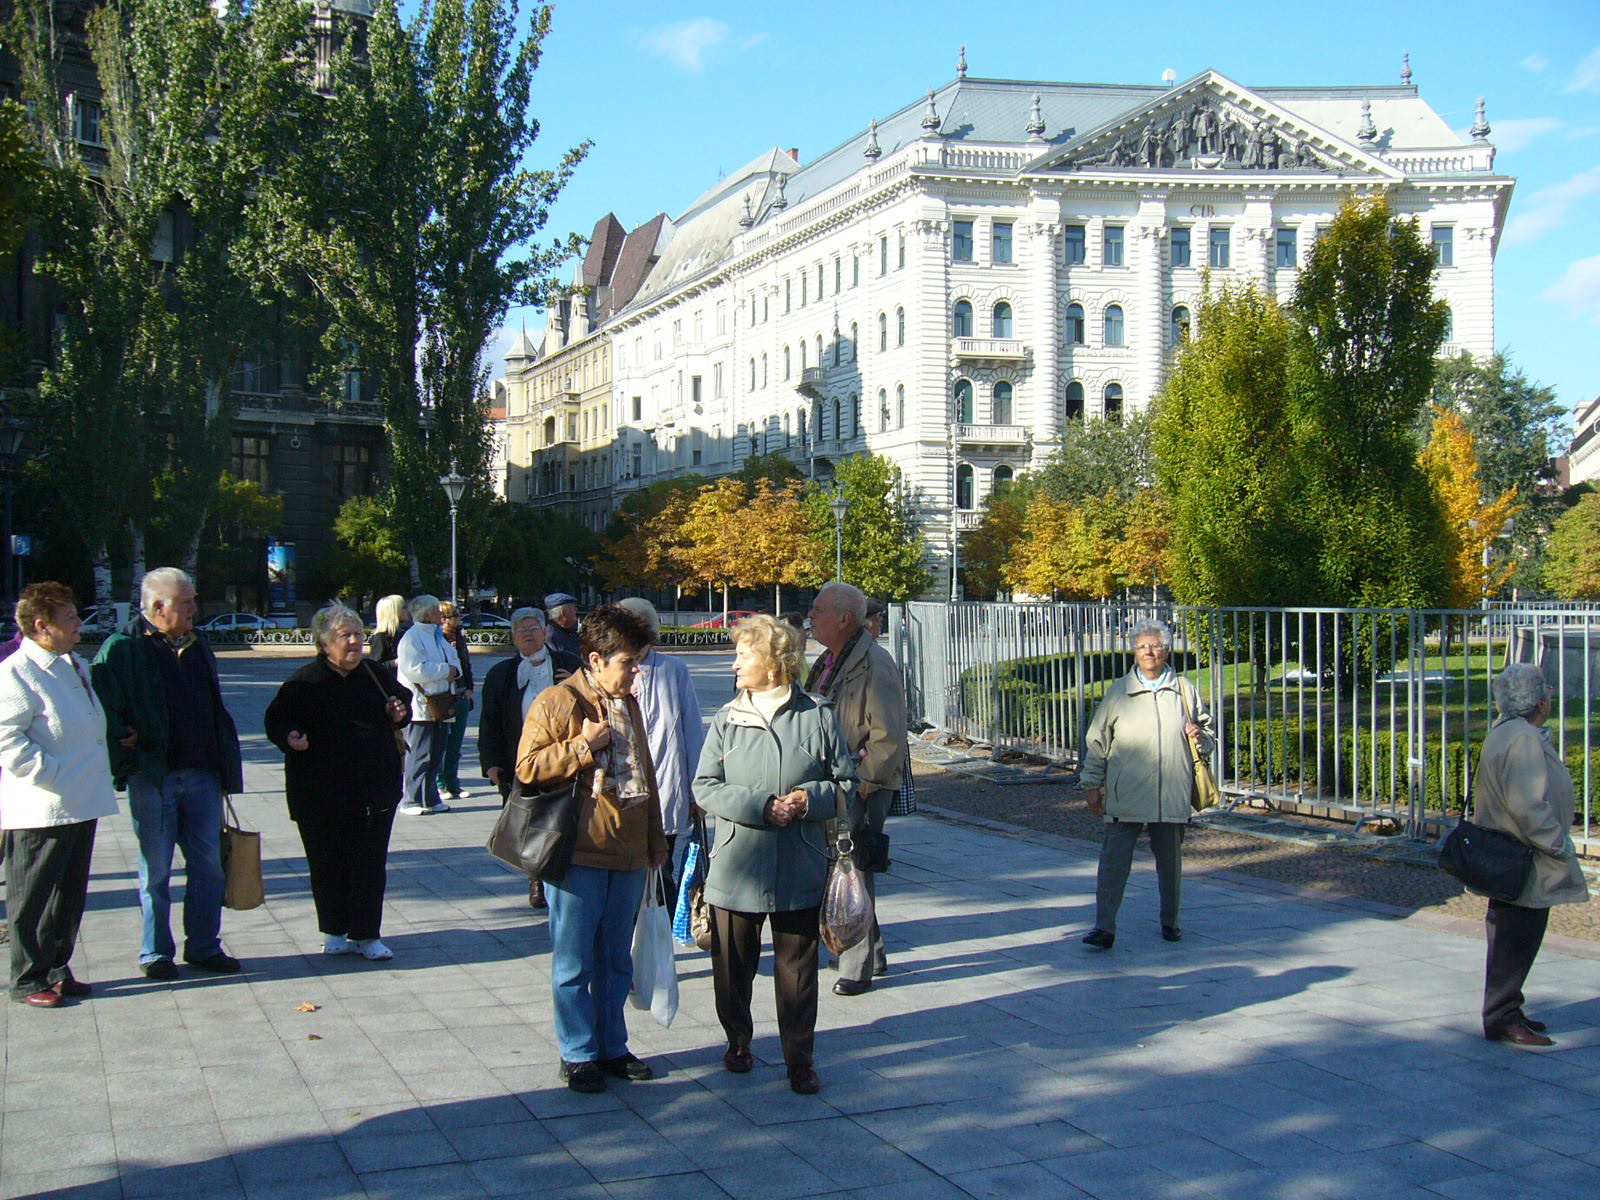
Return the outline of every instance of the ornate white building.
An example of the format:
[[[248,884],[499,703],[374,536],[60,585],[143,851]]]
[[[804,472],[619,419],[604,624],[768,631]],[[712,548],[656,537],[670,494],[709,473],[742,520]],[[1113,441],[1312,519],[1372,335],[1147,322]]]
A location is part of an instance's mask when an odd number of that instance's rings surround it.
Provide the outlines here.
[[[780,451],[823,480],[841,455],[882,453],[900,465],[912,504],[934,548],[935,592],[949,593],[959,529],[971,527],[994,484],[1045,461],[1067,421],[1146,407],[1159,390],[1197,309],[1204,281],[1251,281],[1287,300],[1313,241],[1349,196],[1385,195],[1398,213],[1415,215],[1440,255],[1436,286],[1453,310],[1449,344],[1486,357],[1494,351],[1493,261],[1514,181],[1496,174],[1483,110],[1468,139],[1452,131],[1403,75],[1400,86],[1248,89],[1211,70],[1175,87],[1056,84],[959,77],[804,166],[794,152],[771,151],[725,179],[658,232],[657,260],[635,295],[597,325],[611,345],[610,479],[618,497],[667,473],[736,471],[750,454]]]

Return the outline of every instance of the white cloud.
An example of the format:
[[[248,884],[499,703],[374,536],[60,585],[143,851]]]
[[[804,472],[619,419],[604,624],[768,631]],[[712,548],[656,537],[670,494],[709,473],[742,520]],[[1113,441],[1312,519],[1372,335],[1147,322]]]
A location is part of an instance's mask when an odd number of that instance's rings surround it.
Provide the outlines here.
[[[1493,122],[1491,140],[1500,151],[1510,153],[1519,151],[1540,137],[1561,128],[1565,122],[1557,118],[1500,119]]]
[[[1566,309],[1569,318],[1583,318],[1600,325],[1600,255],[1595,255],[1572,263],[1560,279],[1541,294],[1540,298],[1559,305]]]
[[[1509,246],[1529,244],[1564,224],[1574,205],[1588,196],[1600,193],[1600,165],[1587,169],[1560,183],[1541,189],[1530,196],[1523,211],[1513,216],[1505,231],[1503,243]]]
[[[1541,72],[1549,66],[1550,60],[1543,55],[1535,53],[1529,55],[1522,60],[1521,64],[1525,69],[1536,73]]]
[[[699,17],[665,26],[647,32],[640,38],[646,49],[683,70],[693,73],[703,70],[707,56],[714,50],[728,42],[733,32],[725,23],[709,17]]]
[[[1565,86],[1567,92],[1600,92],[1600,47],[1596,47],[1579,65]]]

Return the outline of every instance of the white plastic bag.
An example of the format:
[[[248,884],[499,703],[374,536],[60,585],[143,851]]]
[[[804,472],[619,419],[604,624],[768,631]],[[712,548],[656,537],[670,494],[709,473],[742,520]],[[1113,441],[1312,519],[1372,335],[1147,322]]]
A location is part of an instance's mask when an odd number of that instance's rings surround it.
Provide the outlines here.
[[[647,872],[644,892],[637,915],[632,946],[633,980],[630,1001],[634,1008],[648,1011],[661,1026],[670,1027],[678,1011],[679,998],[672,933],[672,916],[660,899],[659,869],[652,868]]]
[[[821,939],[831,952],[838,955],[862,941],[869,931],[873,917],[873,905],[861,873],[855,866],[849,837],[840,838],[839,853],[824,891],[819,917]]]

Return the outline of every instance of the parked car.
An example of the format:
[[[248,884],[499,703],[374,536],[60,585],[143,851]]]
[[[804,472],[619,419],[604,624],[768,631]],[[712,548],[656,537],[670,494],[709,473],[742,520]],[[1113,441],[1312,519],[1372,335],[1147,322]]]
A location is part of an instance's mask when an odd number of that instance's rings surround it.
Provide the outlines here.
[[[757,614],[752,610],[731,610],[724,614],[720,614],[707,621],[697,623],[691,628],[731,628],[746,618]]]
[[[221,614],[198,626],[199,630],[209,633],[230,632],[252,632],[278,628],[273,621],[256,614],[243,612]]]
[[[511,629],[511,623],[507,618],[491,613],[479,613],[476,618],[467,623],[467,628],[486,629]]]
[[[130,621],[133,609],[129,602],[113,602],[90,608],[80,613],[83,631],[93,633],[111,633],[123,629]]]

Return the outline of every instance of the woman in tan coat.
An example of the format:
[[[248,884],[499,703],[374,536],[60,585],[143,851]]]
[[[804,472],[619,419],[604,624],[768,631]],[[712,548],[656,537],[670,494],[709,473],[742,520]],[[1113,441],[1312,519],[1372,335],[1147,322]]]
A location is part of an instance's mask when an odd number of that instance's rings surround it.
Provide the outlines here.
[[[1551,696],[1539,666],[1514,663],[1493,680],[1493,694],[1499,718],[1484,739],[1473,784],[1473,800],[1477,823],[1512,836],[1534,849],[1533,867],[1526,885],[1513,903],[1489,898],[1486,914],[1487,955],[1483,1021],[1484,1037],[1521,1046],[1551,1046],[1545,1024],[1526,1017],[1522,988],[1542,942],[1551,905],[1587,902],[1589,895],[1570,833],[1575,807],[1574,785],[1568,770],[1551,745],[1545,726],[1551,711]]]
[[[1106,826],[1098,868],[1095,928],[1082,940],[1098,950],[1113,947],[1116,921],[1140,832],[1147,831],[1157,864],[1163,938],[1172,943],[1184,937],[1178,922],[1184,833],[1191,814],[1194,779],[1190,739],[1209,755],[1214,743],[1210,733],[1211,715],[1193,685],[1177,676],[1169,665],[1173,633],[1163,622],[1151,620],[1135,625],[1127,637],[1135,659],[1134,668],[1110,686],[1095,715],[1086,738],[1086,756],[1080,775],[1091,813],[1104,819]]]
[[[562,880],[546,880],[552,947],[551,970],[556,1034],[561,1054],[560,1076],[575,1092],[604,1092],[606,1075],[634,1081],[652,1078],[652,1068],[629,1051],[623,1008],[632,984],[632,933],[649,866],[661,866],[667,850],[642,713],[631,693],[638,666],[652,640],[649,626],[635,614],[616,606],[602,606],[585,619],[580,634],[584,670],[539,694],[527,713],[518,751],[517,774],[521,782],[548,791],[575,780],[581,804],[571,864]]]

